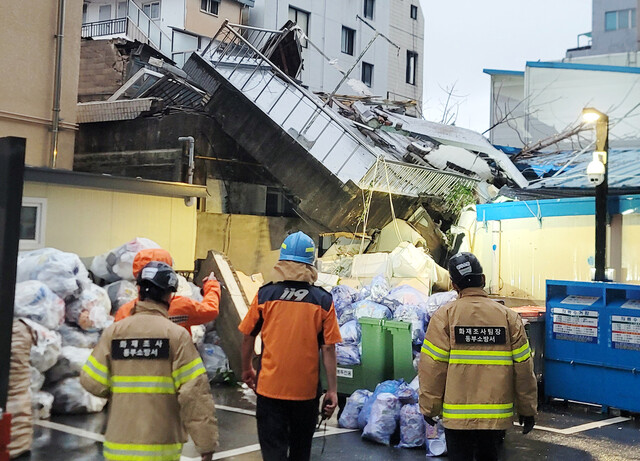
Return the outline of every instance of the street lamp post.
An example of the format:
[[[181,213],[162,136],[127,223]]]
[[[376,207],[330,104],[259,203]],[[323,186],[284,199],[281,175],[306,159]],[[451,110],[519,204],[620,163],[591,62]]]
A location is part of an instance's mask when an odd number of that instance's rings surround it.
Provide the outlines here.
[[[596,223],[595,246],[595,281],[605,281],[606,255],[607,202],[608,192],[608,139],[609,121],[608,116],[603,113],[592,108],[585,108],[582,113],[584,121],[588,123],[595,123],[596,139],[596,148],[594,154],[594,161],[600,161],[604,166],[604,180],[595,187],[595,213]]]

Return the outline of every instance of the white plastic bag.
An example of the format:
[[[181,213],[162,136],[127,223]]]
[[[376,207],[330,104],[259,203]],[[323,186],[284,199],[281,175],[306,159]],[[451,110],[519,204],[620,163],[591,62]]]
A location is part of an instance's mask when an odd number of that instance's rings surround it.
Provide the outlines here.
[[[134,283],[127,280],[120,280],[112,283],[104,287],[111,301],[111,314],[114,315],[120,307],[129,302],[138,298],[138,291],[136,286]]]
[[[402,448],[411,448],[420,447],[425,444],[425,424],[424,417],[420,411],[419,405],[417,404],[407,404],[402,407],[400,413],[400,428],[401,440],[398,446]]]
[[[43,282],[56,294],[62,299],[80,292],[83,288],[91,283],[89,278],[87,269],[76,254],[63,252],[52,248],[46,248],[19,255],[16,278],[18,283],[30,280],[37,280]]]
[[[371,396],[372,392],[365,389],[360,389],[355,391],[347,400],[344,408],[338,422],[339,426],[343,428],[358,429],[358,417],[367,399]]]
[[[419,278],[426,278],[432,281],[437,280],[437,273],[435,269],[435,261],[421,249],[416,248],[412,243],[406,242],[401,242],[393,251],[390,256],[393,274],[394,277]]]
[[[46,372],[47,383],[54,384],[66,378],[79,376],[82,368],[87,361],[93,349],[75,347],[73,346],[66,346],[62,348],[61,355],[55,365]]]
[[[36,322],[49,329],[56,329],[63,323],[65,312],[65,304],[63,300],[50,290],[48,286],[41,282],[36,280],[30,280],[16,284],[15,291],[14,316],[20,318],[27,318]]]
[[[391,320],[392,314],[389,308],[387,307],[369,300],[364,300],[353,304],[355,308],[355,318],[358,319],[365,317],[380,319],[386,318]]]
[[[203,296],[201,292],[201,288],[192,282],[188,282],[191,289],[191,294],[189,297],[194,300],[198,302],[202,302],[203,300]]]
[[[30,356],[31,365],[39,371],[43,373],[55,365],[61,353],[61,337],[59,333],[53,330],[50,330],[35,322],[25,319],[25,321],[35,334],[36,340],[31,349]]]
[[[100,336],[99,332],[88,332],[68,323],[64,323],[58,330],[62,338],[62,346],[71,346],[91,349],[95,347],[98,341]]]
[[[136,238],[114,249],[101,255],[96,256],[93,260],[90,269],[93,274],[109,283],[124,279],[134,281],[133,272],[133,261],[137,253],[141,250],[145,249],[160,248],[158,244],[146,238]]]
[[[375,402],[373,403],[369,420],[363,431],[362,438],[368,439],[381,444],[389,445],[391,436],[395,432],[399,418],[400,406],[399,400],[395,395],[388,393],[381,393],[376,398]]]
[[[81,386],[80,381],[78,377],[71,378],[67,378],[57,383],[47,390],[54,396],[54,401],[52,409],[54,413],[63,414],[79,414],[101,412],[108,400],[92,395]]]
[[[110,326],[113,322],[113,317],[110,316],[111,306],[111,301],[106,291],[97,285],[91,284],[87,289],[83,290],[79,297],[75,300],[67,304],[66,311],[66,320],[77,325],[84,330],[89,331],[98,331]]]
[[[336,349],[337,365],[359,365],[361,361],[361,355],[359,345],[355,344],[337,344]]]
[[[33,415],[34,419],[49,419],[51,415],[51,409],[53,405],[54,399],[53,395],[47,392],[40,391],[32,394],[32,405]]]
[[[44,383],[45,379],[44,374],[34,367],[30,365],[30,371],[31,379],[30,388],[32,395],[40,391]]]
[[[432,317],[439,308],[457,299],[458,295],[456,291],[450,291],[446,292],[435,293],[428,298],[426,307],[429,318]]]
[[[218,345],[203,343],[199,349],[200,354],[206,369],[209,380],[212,381],[219,379],[221,374],[230,370],[228,359],[223,349]]]
[[[196,347],[200,347],[200,345],[204,343],[206,332],[205,326],[203,325],[193,325],[195,326],[191,326],[191,330],[192,340],[194,344]]]
[[[340,331],[342,338],[344,344],[360,344],[361,340],[361,326],[355,319],[346,323],[340,327]]]
[[[184,276],[180,275],[178,275],[178,288],[176,294],[176,296],[188,297],[190,298],[192,294],[192,289],[187,280]]]

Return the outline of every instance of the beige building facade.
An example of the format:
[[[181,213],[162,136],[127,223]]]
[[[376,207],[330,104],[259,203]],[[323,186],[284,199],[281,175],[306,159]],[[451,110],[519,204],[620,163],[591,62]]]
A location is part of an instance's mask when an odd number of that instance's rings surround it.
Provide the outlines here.
[[[253,0],[96,0],[88,1],[83,2],[82,37],[96,39],[125,38],[132,41],[137,40],[152,46],[174,61],[180,68],[191,53],[203,49],[220,28],[225,20],[235,23],[242,23],[247,14],[246,10],[253,5]]]
[[[50,166],[52,154],[52,132],[56,59],[56,38],[58,11],[58,1],[40,2],[38,8],[31,8],[21,0],[7,0],[2,2],[2,13],[0,17],[0,40],[4,65],[0,69],[0,137],[13,136],[26,138],[26,163],[35,166]],[[58,143],[57,168],[72,169],[76,129],[76,110],[80,52],[80,34],[82,19],[82,0],[60,0],[65,2],[60,107],[60,129]]]

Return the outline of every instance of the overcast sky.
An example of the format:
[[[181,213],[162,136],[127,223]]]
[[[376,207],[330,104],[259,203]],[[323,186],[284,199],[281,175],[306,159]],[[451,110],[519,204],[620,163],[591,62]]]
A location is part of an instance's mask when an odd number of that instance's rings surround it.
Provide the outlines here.
[[[566,49],[575,47],[578,34],[591,31],[591,0],[420,0],[425,18],[424,96],[425,118],[440,122],[447,93],[440,88],[450,88],[453,84],[459,107],[456,125],[482,132],[489,127],[490,77],[482,72],[483,68],[514,70],[524,70],[526,61],[549,60],[558,60],[564,57]]]

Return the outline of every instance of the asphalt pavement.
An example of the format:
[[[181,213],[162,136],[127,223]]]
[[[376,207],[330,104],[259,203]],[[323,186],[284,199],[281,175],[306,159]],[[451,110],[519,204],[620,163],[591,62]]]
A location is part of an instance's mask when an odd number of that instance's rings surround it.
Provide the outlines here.
[[[536,429],[526,436],[521,434],[521,429],[516,426],[506,434],[504,460],[552,460],[585,461],[595,460],[614,461],[640,460],[640,419],[614,414],[601,414],[598,407],[573,403],[553,402],[543,406],[539,414]],[[36,423],[33,449],[30,454],[17,458],[22,461],[77,461],[102,460],[101,442],[106,422],[106,412],[90,415],[55,415],[50,419]],[[255,400],[251,391],[230,387],[214,387],[213,392],[216,400],[220,434],[220,447],[214,459],[242,460],[261,460],[254,418]],[[312,451],[312,460],[425,460],[425,450],[388,447],[362,440],[358,431],[347,431],[337,428],[334,419],[316,433]],[[188,442],[183,451],[183,461],[195,461],[199,459],[193,445]]]

